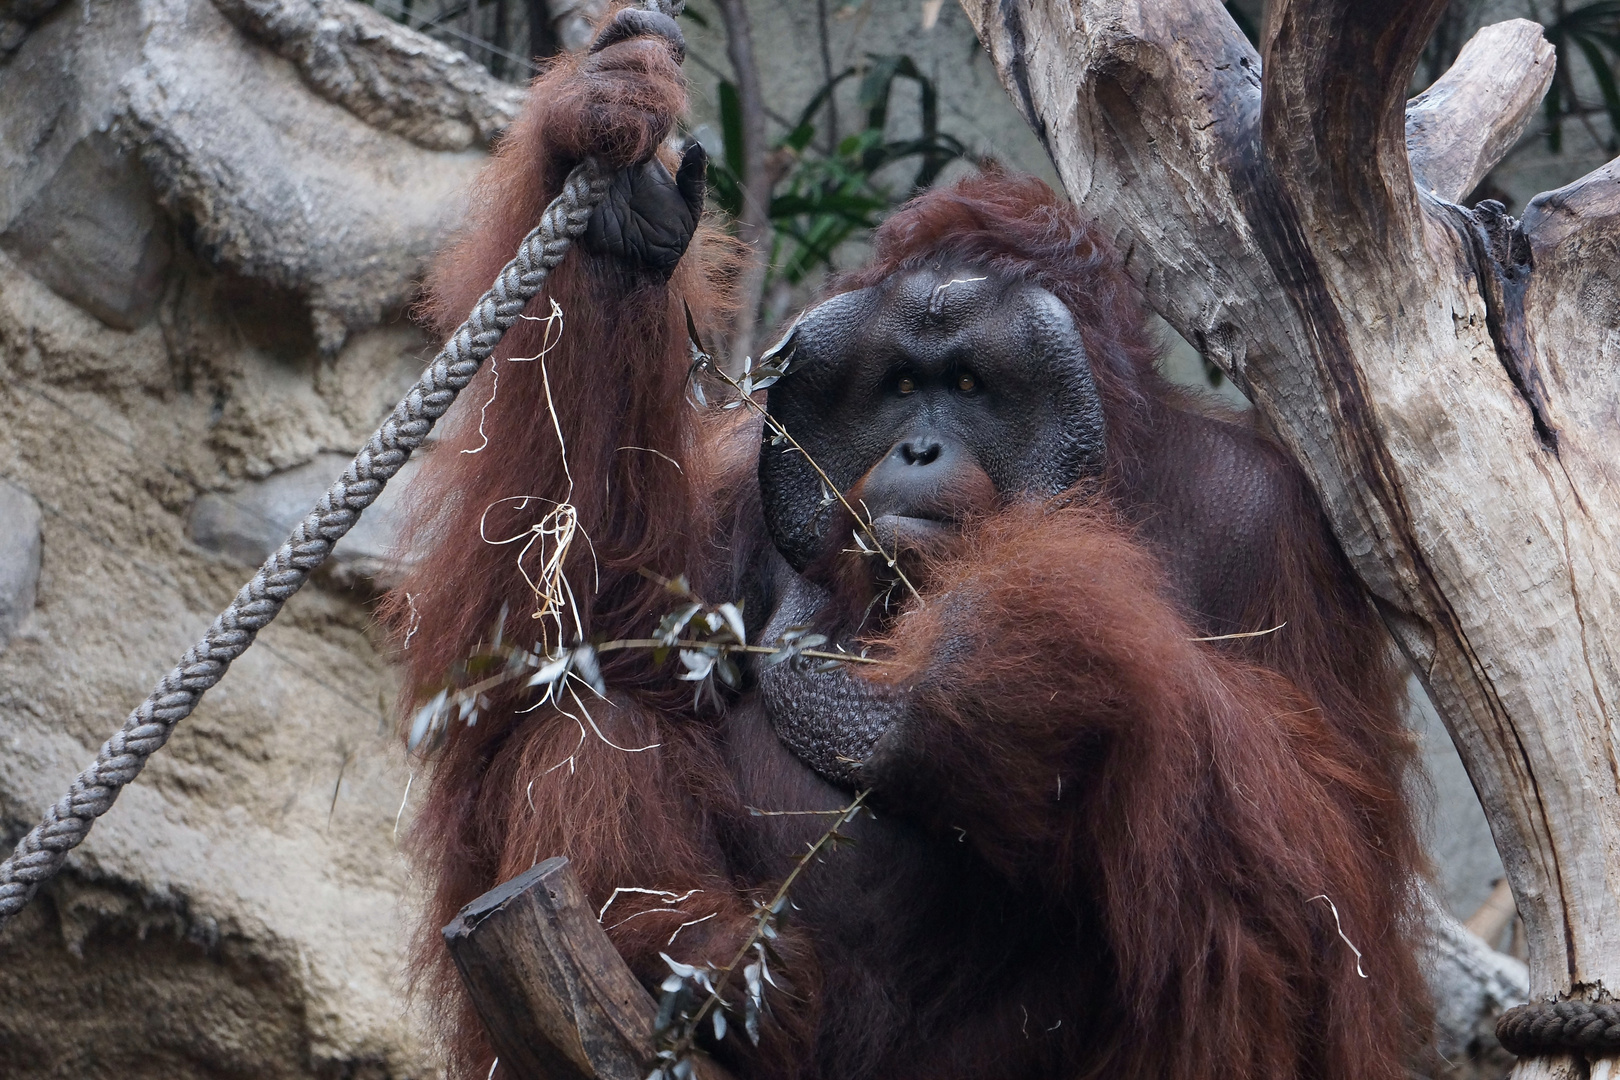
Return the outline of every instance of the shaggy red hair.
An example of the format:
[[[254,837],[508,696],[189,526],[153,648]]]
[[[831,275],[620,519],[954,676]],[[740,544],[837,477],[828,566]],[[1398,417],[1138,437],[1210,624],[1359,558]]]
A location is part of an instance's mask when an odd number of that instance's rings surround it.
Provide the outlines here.
[[[684,403],[688,358],[685,307],[710,334],[730,318],[736,244],[703,226],[671,281],[626,281],[575,251],[565,259],[462,396],[409,490],[404,578],[385,600],[380,617],[392,628],[405,673],[407,709],[442,685],[449,671],[497,634],[523,647],[542,647],[532,595],[517,561],[522,544],[489,544],[522,533],[554,506],[567,501],[577,509],[580,535],[565,565],[586,637],[648,632],[667,607],[667,594],[637,570],[695,571],[697,587],[730,588],[702,574],[718,560],[694,553],[718,533],[749,442],[733,414],[699,419]],[[500,694],[476,727],[459,726],[437,754],[409,837],[413,864],[428,892],[413,964],[420,993],[434,1006],[450,1076],[483,1078],[492,1056],[437,932],[467,902],[546,856],[568,854],[596,903],[624,881],[703,880],[709,909],[742,920],[749,910],[714,863],[701,800],[668,794],[703,791],[718,767],[703,734],[660,722],[663,711],[691,694],[652,674],[642,656],[621,652],[602,657],[615,704],[592,707],[603,733],[621,746],[660,744],[656,751],[622,755],[594,737],[580,743],[577,725],[551,710],[530,713]],[[644,159],[657,148],[685,105],[685,79],[664,43],[643,38],[590,57],[560,56],[535,82],[523,113],[501,140],[472,191],[468,219],[429,272],[420,314],[442,337],[452,333],[513,254],[574,165],[591,153],[613,168]],[[632,923],[618,939],[644,976],[659,962],[652,941],[669,937],[668,919]],[[562,313],[561,332],[546,323],[554,301]],[[628,941],[644,929],[647,945],[637,950]]]
[[[1171,601],[1159,566],[1105,505],[1011,508],[970,532],[961,548],[930,568],[927,603],[903,615],[885,642],[891,663],[869,678],[915,689],[920,725],[908,738],[906,780],[886,795],[940,828],[958,827],[1008,880],[1059,905],[1083,896],[1097,905],[1123,1010],[1117,1029],[1089,1031],[1096,1075],[1134,1078],[1399,1077],[1423,1043],[1426,989],[1414,960],[1412,879],[1390,868],[1409,869],[1417,852],[1396,792],[1319,700],[1275,669],[1235,657],[1231,648],[1203,642]]]
[[[980,524],[928,571],[927,604],[897,620],[880,645],[893,659],[884,680],[914,688],[926,738],[891,774],[882,798],[929,827],[964,826],[980,858],[1051,911],[1087,905],[1101,933],[1096,1025],[1055,1035],[1051,1069],[1148,1080],[1306,1076],[1396,1080],[1423,1034],[1423,987],[1412,957],[1410,880],[1422,863],[1399,790],[1410,754],[1385,637],[1296,468],[1263,437],[1229,418],[1197,421],[1258,472],[1268,500],[1215,529],[1166,516],[1206,462],[1179,441],[1197,408],[1154,374],[1157,345],[1109,242],[1041,183],[991,172],[918,197],[877,230],[873,263],[834,286],[856,289],[922,264],[969,263],[1043,285],[1074,311],[1103,398],[1111,441],[1107,484],[1070,508],[1015,507]],[[556,502],[575,505],[582,534],[566,565],[586,638],[646,636],[671,601],[641,570],[687,575],[711,600],[730,599],[762,554],[763,521],[752,473],[758,431],[728,412],[722,421],[687,406],[686,306],[712,336],[726,321],[733,249],[704,228],[672,281],[638,280],[572,252],[527,311],[538,321],[560,306],[564,328],[541,364],[545,324],[520,322],[465,395],[411,490],[410,569],[383,609],[401,647],[410,704],[436,691],[503,616],[505,640],[542,645],[517,549],[485,542],[521,534]],[[728,864],[721,833],[748,828],[728,762],[726,718],[694,712],[688,685],[632,650],[605,657],[610,701],[588,703],[601,738],[564,713],[499,694],[473,726],[456,725],[436,754],[412,832],[412,857],[429,890],[416,963],[440,1015],[451,1077],[484,1077],[491,1055],[437,934],[462,904],[543,858],[567,854],[596,906],[624,884],[694,896],[675,913],[645,895],[615,899],[609,935],[643,981],[662,977],[661,949],[690,960],[726,960],[751,924],[747,876]],[[433,266],[423,313],[447,335],[491,282],[573,165],[589,152],[621,166],[653,153],[685,103],[681,72],[663,43],[644,39],[550,66],[479,181],[467,226]],[[815,1067],[806,1047],[839,1035],[823,1029],[815,942],[798,930],[783,939],[791,985],[759,1056],[740,1060],[752,1076],[789,1077]],[[907,1062],[906,1076],[999,1075],[1024,1058],[1013,1001],[973,1021],[985,1035]],[[1258,583],[1215,623],[1174,595],[1182,567],[1236,544],[1253,553],[1245,580]],[[1194,638],[1285,622],[1287,633],[1213,643]],[[1363,954],[1363,979],[1326,903]],[[1052,797],[1058,768],[1072,778],[1072,794]],[[952,613],[972,611],[968,639]]]

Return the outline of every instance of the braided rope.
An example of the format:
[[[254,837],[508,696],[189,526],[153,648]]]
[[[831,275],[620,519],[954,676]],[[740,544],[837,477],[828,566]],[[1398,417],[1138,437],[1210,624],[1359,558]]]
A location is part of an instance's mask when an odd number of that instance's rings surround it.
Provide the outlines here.
[[[613,174],[590,160],[575,168],[517,252],[421,377],[311,511],[145,700],[103,746],[95,759],[0,867],[0,929],[24,907],[42,884],[60,871],[68,852],[84,840],[96,819],[110,808],[121,789],[137,777],[149,756],[165,744],[175,725],[189,714],[321,563],[418,447],[488,357],[585,228],[592,212],[605,195]]]
[[[1620,1052],[1620,1004],[1579,1001],[1543,1001],[1519,1005],[1504,1012],[1496,1023],[1496,1037],[1504,1048],[1520,1057],[1562,1052],[1605,1054]]]

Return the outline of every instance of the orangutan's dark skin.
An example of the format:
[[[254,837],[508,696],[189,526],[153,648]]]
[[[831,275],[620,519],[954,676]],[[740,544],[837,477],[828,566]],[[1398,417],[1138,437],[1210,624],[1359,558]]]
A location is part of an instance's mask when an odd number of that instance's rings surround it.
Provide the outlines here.
[[[426,313],[440,330],[454,328],[582,157],[635,169],[529,313],[564,309],[564,331],[544,361],[567,450],[566,473],[536,363],[507,364],[484,414],[466,409],[416,481],[416,561],[389,603],[412,687],[435,686],[508,609],[507,639],[538,644],[514,550],[479,538],[521,533],[550,502],[572,501],[585,536],[566,564],[587,638],[646,637],[673,601],[640,571],[686,576],[710,601],[743,598],[752,642],[805,622],[885,662],[818,673],[782,665],[754,672],[718,707],[695,707],[690,685],[640,651],[603,654],[609,700],[588,707],[608,742],[514,690],[438,750],[414,831],[415,865],[433,885],[417,961],[434,988],[454,1078],[484,1078],[492,1059],[436,933],[465,902],[549,855],[568,855],[596,906],[626,886],[660,891],[614,898],[603,923],[628,964],[652,988],[667,974],[661,951],[685,962],[725,963],[752,929],[752,899],[771,892],[825,819],[748,811],[833,809],[867,788],[878,815],[797,883],[761,1046],[734,1032],[714,1050],[744,1078],[1052,1078],[1398,1080],[1424,1034],[1424,990],[1412,954],[1409,883],[1421,867],[1401,788],[1410,753],[1385,636],[1295,466],[1248,422],[1167,386],[1136,294],[1103,236],[1040,182],[991,171],[915,198],[877,230],[871,265],[838,279],[796,326],[767,404],[857,507],[921,596],[854,544],[854,524],[800,455],[770,444],[747,411],[701,411],[688,403],[688,308],[704,338],[722,337],[731,247],[694,223],[696,164],[656,155],[685,98],[673,22],[620,14],[592,53],[551,67],[487,170],[467,231],[435,264]],[[534,357],[543,329],[522,322],[497,355]],[[1367,973],[1336,933],[1334,908]]]

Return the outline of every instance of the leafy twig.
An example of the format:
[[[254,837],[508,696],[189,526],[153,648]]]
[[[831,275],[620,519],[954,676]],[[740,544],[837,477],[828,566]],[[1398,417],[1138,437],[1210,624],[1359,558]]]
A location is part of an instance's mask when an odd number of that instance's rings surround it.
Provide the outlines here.
[[[775,984],[766,965],[767,942],[774,939],[792,887],[807,866],[826,849],[850,838],[840,831],[860,813],[869,792],[862,791],[843,809],[827,812],[838,814],[837,819],[800,857],[767,903],[756,903],[752,929],[730,961],[719,969],[684,964],[662,955],[672,972],[662,986],[664,994],[656,1030],[668,1043],[656,1052],[657,1063],[647,1080],[683,1080],[692,1073],[689,1058],[704,1020],[711,1017],[716,1040],[723,1039],[726,1029],[724,1015],[728,1006],[722,995],[734,974],[752,952],[760,957],[745,967],[745,1029],[754,1043],[759,1041],[759,1019],[764,1010],[763,988],[766,981]],[[693,1013],[683,1013],[678,1006],[695,983],[707,992]]]
[[[645,570],[644,574],[688,601],[664,617],[652,637],[616,639],[600,643],[585,642],[541,652],[503,643],[504,608],[491,646],[462,662],[459,677],[483,677],[456,687],[456,675],[414,714],[408,744],[411,751],[447,732],[451,716],[471,726],[477,723],[490,691],[522,678],[528,688],[543,688],[532,709],[570,695],[579,709],[585,708],[572,684],[580,684],[601,698],[607,693],[598,658],[602,653],[636,649],[650,650],[656,664],[662,664],[673,649],[686,670],[678,678],[697,684],[695,698],[700,699],[705,688],[715,697],[714,678],[732,688],[741,686],[741,673],[732,657],[741,654],[760,655],[767,666],[805,658],[819,662],[815,670],[827,670],[839,663],[878,665],[885,661],[862,654],[822,649],[828,638],[800,626],[786,628],[772,644],[748,644],[740,608],[730,602],[711,607],[692,591],[684,576],[670,580]]]
[[[657,639],[618,639],[594,646],[598,653],[632,648],[661,649],[673,647],[697,649],[708,647],[717,649],[726,654],[742,653],[781,657],[790,651],[793,655],[838,662],[879,665],[886,662],[880,659],[857,654],[811,649],[790,649],[786,646],[754,645],[721,642],[717,643],[698,639],[679,639],[672,641]]]

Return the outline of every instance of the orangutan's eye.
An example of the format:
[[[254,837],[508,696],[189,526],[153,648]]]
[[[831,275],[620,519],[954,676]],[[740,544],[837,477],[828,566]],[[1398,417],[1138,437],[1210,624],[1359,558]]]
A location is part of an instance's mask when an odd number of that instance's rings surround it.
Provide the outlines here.
[[[897,386],[898,392],[903,395],[907,395],[913,393],[916,389],[916,384],[913,378],[909,376],[902,376],[898,381]]]
[[[956,388],[960,393],[969,394],[976,392],[978,389],[978,384],[975,378],[970,374],[964,373],[958,376],[956,383]]]

